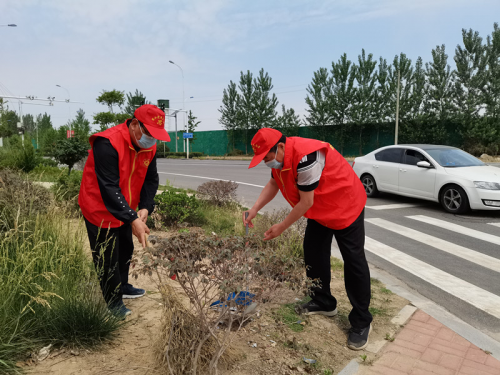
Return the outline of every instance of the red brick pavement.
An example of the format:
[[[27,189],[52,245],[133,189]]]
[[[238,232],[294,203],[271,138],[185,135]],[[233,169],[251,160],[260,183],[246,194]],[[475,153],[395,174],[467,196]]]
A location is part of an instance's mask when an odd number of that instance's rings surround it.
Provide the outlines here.
[[[364,367],[361,373],[366,374],[399,375],[409,374],[416,375],[500,375],[500,362],[469,342],[422,311],[418,309],[393,342],[387,344],[382,351],[379,359],[371,366]]]

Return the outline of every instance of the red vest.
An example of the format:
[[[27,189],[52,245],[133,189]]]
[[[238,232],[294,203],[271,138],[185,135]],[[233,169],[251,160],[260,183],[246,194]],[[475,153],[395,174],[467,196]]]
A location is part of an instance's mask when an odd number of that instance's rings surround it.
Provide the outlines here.
[[[299,191],[297,187],[297,165],[303,157],[317,150],[323,150],[326,156],[324,168],[318,186],[314,191],[314,203],[304,216],[314,220],[326,227],[337,230],[344,229],[353,223],[361,213],[365,205],[367,198],[363,185],[349,164],[330,144],[316,140],[297,137],[286,137],[284,161],[282,170],[272,169],[273,176],[286,200],[294,207],[300,200]]]
[[[120,178],[119,184],[121,191],[130,207],[135,210],[139,203],[141,191],[149,165],[156,152],[156,144],[152,147],[148,149],[141,149],[138,153],[134,148],[130,138],[129,130],[126,123],[118,125],[99,133],[92,135],[89,140],[91,147],[97,137],[107,138],[113,147],[118,153],[119,161],[118,165]],[[108,227],[115,228],[124,224],[118,220],[106,209],[101,196],[95,172],[94,156],[91,149],[88,158],[84,168],[78,202],[84,216],[88,221],[97,226],[108,228]]]

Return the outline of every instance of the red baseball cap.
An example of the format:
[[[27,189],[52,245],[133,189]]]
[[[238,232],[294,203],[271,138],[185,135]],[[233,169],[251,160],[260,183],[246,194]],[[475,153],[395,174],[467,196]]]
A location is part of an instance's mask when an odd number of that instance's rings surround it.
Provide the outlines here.
[[[165,113],[160,109],[156,106],[150,104],[146,104],[141,106],[134,111],[134,117],[138,119],[146,128],[148,131],[155,139],[163,141],[170,142],[170,137],[165,129]]]
[[[262,128],[256,133],[251,142],[251,145],[254,152],[254,156],[248,168],[252,168],[260,163],[271,149],[271,148],[275,146],[282,136],[282,133],[277,130],[269,128]]]

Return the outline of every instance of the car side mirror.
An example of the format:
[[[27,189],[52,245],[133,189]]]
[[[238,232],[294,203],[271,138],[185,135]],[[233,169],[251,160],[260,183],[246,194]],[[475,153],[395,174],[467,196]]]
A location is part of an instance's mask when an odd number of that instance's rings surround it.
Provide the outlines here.
[[[417,163],[417,166],[423,168],[428,168],[428,169],[433,167],[429,162],[425,161],[421,161]]]

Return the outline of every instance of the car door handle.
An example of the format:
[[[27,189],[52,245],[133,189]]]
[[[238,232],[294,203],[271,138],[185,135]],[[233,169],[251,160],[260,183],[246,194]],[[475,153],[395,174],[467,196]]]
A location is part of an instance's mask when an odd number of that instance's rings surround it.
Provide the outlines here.
[[[378,168],[378,166],[376,165],[372,165],[373,168]]]
[[[402,172],[406,172],[408,170],[404,169],[398,169]]]

